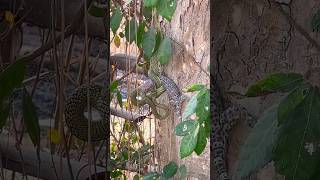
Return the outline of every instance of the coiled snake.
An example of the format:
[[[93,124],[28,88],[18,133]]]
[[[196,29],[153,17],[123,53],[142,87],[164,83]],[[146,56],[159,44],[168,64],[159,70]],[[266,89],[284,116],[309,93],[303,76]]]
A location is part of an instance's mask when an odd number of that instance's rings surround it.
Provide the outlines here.
[[[96,85],[85,86],[87,85],[78,88],[73,94],[67,101],[65,111],[65,117],[66,123],[71,132],[71,134],[82,140],[87,141],[88,139],[88,120],[85,116],[84,113],[87,107],[87,93],[89,89],[90,103],[91,106],[98,110],[102,119],[98,121],[92,121],[90,131],[91,137],[91,141],[96,142],[94,141],[99,141],[104,139],[108,136],[107,131],[107,127],[109,120],[109,105],[104,97],[106,97],[103,92],[103,87]]]

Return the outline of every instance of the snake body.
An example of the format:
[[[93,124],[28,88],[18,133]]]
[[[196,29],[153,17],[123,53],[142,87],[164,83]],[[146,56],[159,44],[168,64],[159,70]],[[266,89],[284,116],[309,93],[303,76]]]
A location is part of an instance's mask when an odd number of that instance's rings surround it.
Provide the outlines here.
[[[89,89],[90,103],[91,107],[93,107],[98,110],[102,118],[101,120],[97,121],[92,121],[90,129],[91,139],[92,142],[99,141],[105,139],[107,135],[106,133],[108,129],[107,128],[109,117],[109,105],[104,97],[103,88],[97,85],[92,85],[88,86],[83,86],[79,87],[67,101],[65,111],[65,116],[66,124],[70,130],[71,134],[84,141],[88,141],[88,120],[85,116],[84,113],[87,107],[87,93]]]
[[[227,158],[228,146],[228,142],[229,132],[239,119],[246,119],[251,127],[255,123],[254,120],[247,110],[237,105],[233,104],[228,106],[229,107],[224,107],[222,101],[223,103],[222,95],[219,90],[218,85],[215,79],[211,77],[210,88],[212,93],[210,97],[212,122],[211,126],[212,130],[211,137],[212,142],[210,145],[211,152],[213,153],[213,164],[216,170],[219,180],[230,180],[228,173]]]
[[[169,103],[171,107],[175,112],[178,116],[179,119],[181,119],[181,115],[182,103],[184,99],[180,90],[174,81],[170,78],[161,70],[161,66],[157,60],[153,58],[153,59],[150,60],[150,67],[148,72],[148,76],[155,84],[157,88],[159,88],[163,87],[165,90],[167,94],[169,99]]]
[[[182,103],[184,99],[183,98],[182,94],[180,90],[173,80],[167,76],[163,73],[160,75],[160,79],[167,93],[169,100],[169,102],[172,108],[176,113],[177,114],[179,119],[181,119],[182,115]]]

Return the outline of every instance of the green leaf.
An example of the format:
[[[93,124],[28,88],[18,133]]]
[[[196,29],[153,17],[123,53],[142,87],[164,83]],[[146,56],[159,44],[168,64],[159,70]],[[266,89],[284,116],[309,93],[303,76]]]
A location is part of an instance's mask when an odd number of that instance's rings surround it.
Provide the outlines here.
[[[188,121],[183,121],[176,126],[174,131],[177,136],[184,136],[188,134],[191,130],[195,129],[197,124],[198,124],[198,121],[194,120],[186,120]]]
[[[187,135],[182,138],[180,146],[180,158],[182,159],[190,155],[191,155],[195,148],[197,144],[197,141],[198,137],[197,137],[199,129],[199,124],[196,128]]]
[[[112,171],[110,174],[111,177],[114,178],[120,177],[120,176],[124,174],[120,171],[118,170],[114,170],[116,171]]]
[[[314,15],[311,22],[311,26],[313,30],[314,31],[319,32],[320,28],[320,10],[318,10]]]
[[[176,0],[160,0],[157,5],[157,10],[161,16],[165,18],[166,20],[171,21],[173,15],[176,9],[177,3],[176,5]]]
[[[179,176],[180,174],[179,178],[180,180],[184,180],[186,178],[187,174],[187,169],[185,165],[181,165],[179,168]]]
[[[161,65],[167,64],[170,59],[172,55],[172,53],[171,40],[167,37],[165,37],[162,41],[157,52],[157,58]]]
[[[104,17],[106,11],[105,10],[105,5],[99,4],[95,1],[93,1],[90,5],[88,9],[88,13],[95,17]]]
[[[305,97],[303,93],[303,90],[305,89],[299,88],[293,91],[288,95],[285,98],[285,99],[280,102],[278,110],[278,121],[279,125],[288,120],[289,115],[293,112],[298,105],[302,102]]]
[[[147,7],[152,7],[156,5],[158,1],[159,0],[144,0],[144,6]]]
[[[283,124],[279,133],[279,136],[276,147],[274,149],[274,157],[275,167],[277,172],[282,175],[286,176],[286,180],[297,179],[310,179],[313,174],[315,173],[317,164],[320,160],[319,143],[320,133],[319,129],[320,125],[320,110],[320,95],[318,87],[312,87],[308,92],[304,100],[297,106],[295,110],[290,116],[290,121],[285,121]]]
[[[143,40],[143,35],[144,37],[146,24],[144,21],[139,25],[137,37],[137,46],[140,47],[141,47],[141,44]]]
[[[4,103],[0,101],[0,129],[2,129],[5,124],[6,124],[8,116],[9,116],[10,108],[9,104],[5,103]]]
[[[195,151],[197,155],[201,155],[201,154],[204,150],[206,146],[207,142],[207,138],[205,126],[205,125],[204,121],[201,125],[200,123],[200,129],[198,133],[198,137],[196,146],[194,150]]]
[[[152,28],[148,30],[144,35],[142,42],[142,48],[145,56],[149,59],[150,59],[154,51],[154,50],[156,43],[156,33],[157,33],[155,29],[153,28]]]
[[[155,47],[154,52],[157,52],[159,48],[162,41],[162,37],[163,39],[161,32],[159,31],[157,31],[156,39],[156,43]]]
[[[133,180],[139,180],[139,175],[136,174],[133,178]]]
[[[170,178],[174,176],[177,172],[178,168],[178,165],[173,161],[170,162],[166,165],[164,166],[163,171],[163,176],[166,178]]]
[[[112,31],[115,35],[117,31],[120,26],[121,20],[122,22],[122,17],[120,8],[118,7],[113,13],[111,18],[110,21],[110,26],[112,30]]]
[[[195,110],[197,115],[199,119],[198,119],[200,123],[201,123],[209,118],[210,114],[210,93],[208,89],[203,89],[196,95],[197,99],[197,106]]]
[[[118,90],[117,91],[117,100],[121,108],[123,107],[122,96],[121,92]]]
[[[187,89],[184,91],[189,92],[199,91],[205,88],[206,86],[202,84],[192,84],[190,87],[186,88]]]
[[[10,96],[14,88],[16,88],[20,87],[22,82],[24,78],[26,68],[24,59],[23,58],[18,60],[17,61],[10,65],[0,73],[0,102],[6,98],[6,97]]]
[[[241,179],[258,169],[262,168],[266,164],[272,160],[272,150],[276,142],[275,143],[278,133],[279,129],[277,125],[277,113],[278,105],[276,104],[265,111],[259,119],[257,123],[248,137],[245,143],[241,148],[239,157],[239,161],[237,165],[236,179]]]
[[[198,103],[197,102],[197,96],[192,96],[188,103],[187,104],[183,112],[182,119],[182,121],[186,121],[188,117],[195,113],[196,108]]]
[[[129,23],[126,24],[125,31],[125,36],[128,42],[132,43],[132,42],[136,40],[137,35],[138,23],[137,23],[135,18],[132,18]]]
[[[142,179],[143,180],[153,180],[157,179],[160,175],[159,174],[155,172],[150,172],[152,173],[149,173],[143,176]]]
[[[113,81],[110,85],[110,93],[116,92],[115,91],[117,88],[119,84],[119,80],[117,80]]]
[[[34,105],[32,101],[32,99],[26,91],[26,89],[23,96],[23,112],[24,122],[26,126],[27,131],[32,141],[35,146],[39,146],[40,144],[40,129],[39,122]]]
[[[147,22],[151,22],[152,18],[152,9],[154,8],[150,8],[144,7],[143,14]]]
[[[258,81],[254,84],[250,86],[246,93],[246,96],[253,97],[266,95],[271,93],[280,92],[284,93],[292,90],[296,87],[302,84],[303,80],[303,76],[299,74],[293,73],[287,73],[289,74],[281,73],[276,73],[278,74],[273,74],[268,76],[264,79]]]

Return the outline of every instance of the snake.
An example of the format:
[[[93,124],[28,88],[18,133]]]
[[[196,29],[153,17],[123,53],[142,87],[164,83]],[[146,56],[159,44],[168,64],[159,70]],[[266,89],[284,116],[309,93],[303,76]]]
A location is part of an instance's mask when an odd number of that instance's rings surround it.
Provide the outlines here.
[[[65,113],[65,118],[66,124],[70,130],[71,134],[84,141],[88,141],[88,120],[85,116],[84,113],[87,107],[87,93],[89,93],[90,103],[100,114],[102,118],[98,121],[92,121],[90,126],[91,142],[99,141],[105,139],[109,120],[109,115],[110,109],[105,97],[104,89],[100,86],[96,85],[83,85],[76,89],[72,96],[67,100],[64,115]],[[130,95],[132,102],[136,105],[142,106],[148,104],[153,114],[159,119],[164,119],[169,115],[166,107],[156,102],[156,98],[157,98],[166,91],[169,99],[169,104],[181,118],[181,104],[183,100],[183,96],[178,87],[172,79],[162,72],[159,72],[157,61],[153,60],[151,64],[152,64],[148,71],[148,79],[138,88],[133,91]],[[165,110],[166,110],[165,115],[160,115],[157,110],[157,106]],[[141,99],[136,98],[140,95]]]
[[[149,68],[147,71],[147,80],[139,87],[132,91],[130,96],[132,101],[134,105],[142,106],[148,104],[156,118],[161,119],[165,119],[168,115],[167,108],[162,105],[157,103],[156,100],[162,93],[166,92],[168,96],[170,106],[178,116],[179,119],[181,119],[181,111],[182,103],[185,99],[180,90],[174,81],[170,78],[161,70],[161,66],[155,58],[151,58],[149,61]],[[164,116],[160,115],[157,110],[157,107],[167,110]],[[138,101],[137,96],[141,97]]]
[[[210,107],[212,121],[211,126],[211,137],[210,150],[213,154],[213,166],[214,166],[219,180],[230,180],[230,177],[228,173],[227,157],[229,132],[232,129],[239,119],[246,119],[251,128],[255,124],[255,120],[249,113],[246,109],[236,104],[231,104],[229,103],[227,107],[224,102],[226,99],[223,97],[216,79],[215,77],[210,77],[210,87],[211,91],[210,96],[210,101],[211,109]]]
[[[70,130],[71,134],[84,141],[88,141],[88,120],[85,116],[84,113],[87,107],[87,103],[88,97],[87,93],[89,92],[90,104],[93,107],[97,110],[102,118],[101,120],[91,122],[90,130],[91,138],[92,142],[100,141],[105,139],[107,135],[106,133],[108,129],[109,115],[110,110],[109,105],[106,100],[104,90],[102,86],[96,85],[83,85],[78,88],[75,91],[67,101],[65,111],[64,110],[66,124]]]

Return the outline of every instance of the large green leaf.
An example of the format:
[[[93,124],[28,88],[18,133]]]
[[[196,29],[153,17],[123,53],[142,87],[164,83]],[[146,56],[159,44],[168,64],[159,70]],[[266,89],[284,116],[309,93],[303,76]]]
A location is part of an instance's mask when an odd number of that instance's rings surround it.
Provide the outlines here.
[[[272,150],[274,146],[277,136],[279,129],[277,125],[277,111],[278,105],[275,105],[265,111],[263,115],[259,119],[257,123],[248,137],[245,143],[240,150],[239,161],[237,165],[236,179],[241,179],[246,176],[258,169],[263,167],[266,164],[272,160]]]
[[[204,121],[201,125],[200,123],[200,128],[198,133],[198,137],[196,146],[194,150],[198,156],[199,155],[204,151],[204,150],[206,146],[207,142],[207,138],[206,133],[205,124]]]
[[[188,121],[183,121],[176,126],[174,130],[176,135],[179,136],[184,136],[188,134],[191,130],[195,129],[198,123],[198,121],[196,120],[186,120]]]
[[[121,11],[119,7],[116,9],[114,10],[116,11],[114,11],[110,20],[110,26],[113,33],[116,34],[117,31],[120,25],[122,18]]]
[[[142,44],[142,48],[145,56],[149,59],[150,59],[153,54],[156,43],[156,35],[157,33],[155,29],[153,28],[152,28],[148,30],[149,31],[145,33],[143,37]]]
[[[157,5],[157,10],[160,15],[169,21],[171,21],[173,15],[176,9],[177,4],[176,1],[177,0],[160,0]]]
[[[141,47],[141,44],[143,40],[143,35],[144,37],[146,24],[144,21],[139,25],[137,37],[137,42],[136,42],[138,47]]]
[[[276,73],[278,74],[273,74],[268,76],[264,79],[258,81],[254,84],[249,87],[246,93],[246,96],[253,97],[265,95],[272,93],[279,92],[288,92],[301,85],[303,81],[303,76],[299,74],[293,73],[287,73],[289,74],[281,73]]]
[[[157,56],[156,56],[161,65],[167,64],[170,59],[172,55],[172,53],[171,40],[167,37],[165,37],[162,41],[157,52]]]
[[[147,7],[152,7],[156,5],[158,1],[159,0],[144,0],[144,6]]]
[[[125,36],[127,40],[127,41],[131,43],[136,40],[138,30],[138,26],[139,26],[135,18],[132,18],[129,23],[126,24],[125,31]]]
[[[298,105],[302,102],[305,96],[304,95],[304,89],[302,88],[297,88],[289,94],[280,102],[278,110],[278,120],[279,124],[281,124],[287,120],[288,120],[288,117],[291,112],[294,111],[297,106]]]
[[[195,112],[197,105],[197,96],[192,96],[192,97],[187,104],[183,112],[182,119],[182,121],[186,121],[188,117],[195,113]]]
[[[19,59],[14,63],[10,65],[0,73],[0,104],[3,99],[9,96],[10,96],[14,88],[20,87],[23,80],[24,79],[25,71],[26,68],[24,59]]]
[[[27,131],[32,141],[35,146],[39,146],[40,142],[40,128],[38,119],[34,105],[32,101],[32,99],[25,90],[23,97],[23,112],[24,122],[26,126]]]
[[[210,93],[208,89],[203,89],[196,95],[197,99],[197,106],[195,110],[196,110],[197,117],[199,118],[199,122],[201,123],[208,119],[210,114]]]
[[[282,126],[280,131],[278,140],[276,146],[274,150],[274,158],[276,171],[286,177],[286,180],[297,179],[310,179],[313,174],[315,173],[317,164],[320,160],[320,152],[318,147],[319,143],[320,135],[320,110],[320,98],[319,89],[316,87],[312,87],[308,92],[305,98],[296,108],[290,115],[290,121],[285,121]]]
[[[177,173],[178,169],[178,165],[173,161],[170,162],[166,165],[164,166],[163,171],[163,177],[167,178],[167,179],[172,177]]]
[[[180,158],[182,159],[190,155],[191,155],[195,148],[197,144],[198,134],[199,128],[199,124],[193,131],[189,132],[189,134],[183,137],[181,141],[180,148]]]

